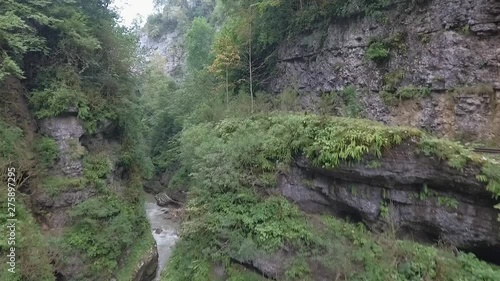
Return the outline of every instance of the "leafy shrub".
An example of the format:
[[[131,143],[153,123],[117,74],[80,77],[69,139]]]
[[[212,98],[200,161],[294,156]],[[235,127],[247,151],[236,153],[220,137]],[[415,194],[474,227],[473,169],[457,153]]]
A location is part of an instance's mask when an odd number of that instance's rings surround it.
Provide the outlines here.
[[[85,147],[80,144],[79,140],[75,139],[71,139],[67,141],[68,146],[70,151],[70,155],[72,159],[76,159],[74,160],[80,159],[85,155],[86,151]]]
[[[378,42],[377,41],[370,43],[370,44],[367,49],[365,55],[368,59],[377,63],[381,63],[389,59],[390,55],[390,51],[388,47],[382,42]]]
[[[332,114],[338,106],[340,106],[341,101],[339,97],[337,92],[333,92],[327,93],[323,93],[320,98],[320,100],[318,106],[319,113],[323,115],[332,115]]]
[[[63,241],[69,254],[81,253],[85,259],[87,264],[91,265],[88,271],[82,272],[88,279],[101,279],[109,277],[114,273],[118,266],[118,262],[123,252],[133,245],[136,241],[148,228],[147,221],[140,205],[132,205],[128,202],[121,200],[114,196],[103,196],[89,199],[82,203],[72,210],[70,214],[75,223],[65,235]],[[120,234],[120,239],[116,239],[116,234]]]
[[[339,92],[332,92],[322,95],[319,106],[319,112],[322,114],[331,115],[332,112],[336,112],[341,116],[346,116],[355,118],[360,116],[363,109],[359,98],[354,87],[350,86]]]
[[[0,257],[0,280],[8,280],[17,281],[26,280],[33,281],[37,280],[48,281],[54,281],[53,269],[50,263],[50,259],[47,254],[48,248],[45,240],[39,230],[39,227],[26,206],[26,202],[27,198],[21,193],[17,193],[15,205],[16,213],[16,231],[23,234],[17,236],[15,247],[16,247],[16,272],[12,273],[8,271],[9,266],[7,254],[12,245],[9,245],[7,239],[0,240],[0,251],[2,254]],[[5,184],[4,191],[0,193],[0,202],[8,202],[7,197],[7,168],[15,167],[18,181],[23,171],[29,167],[31,167],[30,162],[31,153],[23,137],[23,133],[21,129],[17,127],[8,125],[0,118],[0,172],[0,180]],[[7,220],[13,218],[8,216],[9,211],[6,203],[0,204],[0,224],[1,228],[0,233],[3,237],[9,237],[10,230],[6,228]]]
[[[85,158],[83,164],[83,170],[84,176],[86,180],[86,184],[91,186],[102,190],[106,184],[106,180],[111,170],[110,163],[108,159],[105,155],[90,155]]]
[[[406,86],[408,87],[403,87],[398,89],[395,93],[388,92],[386,91],[382,92],[382,98],[386,104],[393,104],[397,101],[423,98],[426,97],[430,96],[431,92],[429,88],[425,87],[420,87]]]
[[[174,251],[163,280],[207,280],[212,262],[230,263],[230,259],[249,260],[264,253],[275,253],[285,244],[301,257],[322,263],[324,267],[355,280],[447,280],[437,276],[455,277],[470,276],[470,272],[453,270],[462,266],[460,260],[435,248],[404,241],[394,242],[394,238],[387,239],[373,236],[361,225],[354,225],[330,218],[325,222],[332,230],[326,230],[314,223],[294,206],[279,196],[261,196],[263,189],[277,185],[275,179],[281,165],[289,165],[295,155],[302,153],[318,167],[336,167],[345,163],[361,161],[365,155],[382,156],[382,152],[405,141],[415,142],[425,154],[448,162],[451,167],[462,169],[467,165],[484,165],[485,180],[495,183],[498,176],[497,167],[457,144],[433,138],[416,129],[383,126],[377,123],[357,119],[320,117],[312,115],[275,114],[225,120],[215,124],[211,123],[194,126],[183,131],[179,141],[181,165],[188,171],[191,196],[187,211],[189,219],[184,225],[181,240]],[[304,281],[310,272],[307,267],[296,267],[292,264],[287,276]],[[438,203],[455,208],[456,202],[442,198],[437,198]],[[488,264],[482,263],[476,266],[485,272],[495,272]],[[485,280],[495,280],[487,273]],[[386,215],[390,207],[385,202]]]
[[[386,61],[390,58],[391,51],[395,51],[404,52],[407,50],[406,39],[406,33],[397,33],[382,40],[376,39],[371,41],[366,51],[365,55],[368,59],[377,63],[382,63]]]
[[[38,155],[40,163],[45,167],[49,167],[52,166],[58,157],[59,151],[56,141],[48,137],[43,137],[39,139],[38,139],[35,145],[34,149],[35,151]]]
[[[0,259],[0,280],[19,281],[29,280],[30,281],[54,281],[55,278],[53,274],[54,270],[51,264],[51,260],[48,254],[50,249],[46,243],[46,239],[40,232],[40,228],[26,206],[25,199],[18,194],[16,195],[16,229],[17,233],[22,233],[22,235],[16,237],[16,269],[14,274],[8,271],[9,266],[8,261],[7,254],[12,245],[7,245],[7,239],[3,239],[0,243],[0,252],[2,252]],[[3,204],[0,208],[1,213],[0,218],[0,224],[2,227],[0,234],[5,237],[9,236],[10,230],[3,226],[7,225],[7,204]],[[0,195],[0,201],[7,202],[7,191]]]
[[[22,141],[23,133],[21,129],[17,127],[10,126],[4,122],[0,118],[0,134],[2,137],[0,141],[0,169],[5,170],[7,165],[17,160],[22,160],[18,158],[25,153],[25,150],[23,146],[24,142]]]
[[[395,70],[397,71],[390,72],[384,75],[383,82],[383,90],[391,92],[395,92],[403,80],[405,76],[405,72],[402,70]]]
[[[79,190],[84,189],[85,185],[84,181],[80,178],[71,178],[59,176],[52,176],[46,178],[42,180],[41,186],[42,190],[46,191],[50,196],[55,197],[63,192],[68,191],[75,190]]]
[[[47,87],[44,90],[34,91],[30,98],[30,103],[34,106],[36,117],[41,118],[52,117],[68,111],[72,108],[78,109],[87,107],[87,102],[84,94],[73,87],[68,86],[66,81],[54,81]]]
[[[360,102],[360,99],[356,93],[356,89],[351,86],[346,88],[341,92],[343,96],[346,101],[347,107],[346,106],[347,116],[350,117],[359,117],[362,111],[362,106]]]
[[[430,95],[430,89],[426,87],[414,87],[410,86],[408,87],[404,87],[397,90],[396,95],[398,98],[402,100],[419,98],[426,97]]]
[[[130,250],[130,254],[125,257],[125,264],[121,268],[116,274],[116,280],[129,280],[134,273],[137,269],[137,265],[143,263],[145,253],[147,253],[157,246],[156,242],[153,237],[149,231],[145,231],[142,235],[136,239],[136,242],[132,244],[131,249],[126,250]]]
[[[400,87],[401,84],[405,76],[404,72],[400,70],[401,71],[395,71],[384,75],[384,83],[382,89],[381,96],[385,103],[389,105],[394,104],[398,101],[405,100],[422,98],[430,96],[431,90],[427,87],[420,87],[410,86]]]

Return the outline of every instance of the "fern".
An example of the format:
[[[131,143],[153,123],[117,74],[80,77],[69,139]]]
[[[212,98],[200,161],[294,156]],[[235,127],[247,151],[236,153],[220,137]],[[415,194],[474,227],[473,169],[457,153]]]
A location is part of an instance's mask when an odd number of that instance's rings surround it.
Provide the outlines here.
[[[476,180],[480,181],[481,182],[488,182],[488,177],[484,175],[480,174],[478,175],[476,175]]]

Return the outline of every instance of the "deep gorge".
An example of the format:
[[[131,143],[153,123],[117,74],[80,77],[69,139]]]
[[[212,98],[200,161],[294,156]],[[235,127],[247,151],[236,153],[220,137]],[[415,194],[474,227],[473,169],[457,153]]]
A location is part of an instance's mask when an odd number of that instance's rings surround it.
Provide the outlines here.
[[[0,178],[6,183],[9,169],[16,169],[17,272],[7,272],[7,230],[2,231],[0,280],[67,281],[92,280],[137,281],[376,280],[497,281],[500,277],[500,159],[497,154],[474,152],[475,147],[499,148],[500,2],[493,0],[398,1],[386,0],[286,0],[218,1],[212,0],[154,1],[155,11],[144,21],[127,28],[120,23],[120,13],[109,0],[71,1],[8,0],[0,4]],[[0,216],[1,225],[8,223],[4,203]],[[0,200],[7,203],[7,193],[2,192]]]

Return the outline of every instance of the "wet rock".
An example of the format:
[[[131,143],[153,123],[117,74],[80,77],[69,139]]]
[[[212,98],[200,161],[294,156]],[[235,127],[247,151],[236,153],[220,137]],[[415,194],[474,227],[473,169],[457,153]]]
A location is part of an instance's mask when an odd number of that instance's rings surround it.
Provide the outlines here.
[[[143,187],[144,189],[147,193],[156,194],[161,193],[164,189],[164,187],[158,179],[155,178],[146,182],[145,183]]]
[[[143,258],[135,271],[131,280],[134,281],[151,281],[155,280],[157,268],[158,268],[158,253],[156,243],[151,247],[151,249]]]
[[[155,194],[155,199],[158,205],[162,207],[165,207],[173,205],[175,206],[179,206],[181,205],[180,202],[177,201],[169,197],[169,195],[165,192],[163,192],[156,195]]]
[[[263,275],[268,278],[277,279],[281,279],[284,275],[286,270],[286,266],[290,261],[291,255],[283,250],[280,250],[279,252],[273,255],[262,255],[258,257],[252,261],[252,265]]]

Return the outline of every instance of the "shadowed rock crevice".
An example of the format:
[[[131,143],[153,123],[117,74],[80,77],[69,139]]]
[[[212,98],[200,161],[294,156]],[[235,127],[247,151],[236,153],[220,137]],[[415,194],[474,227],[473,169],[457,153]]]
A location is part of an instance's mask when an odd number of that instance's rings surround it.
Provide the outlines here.
[[[233,259],[231,259],[231,262],[242,266],[248,270],[249,270],[269,280],[276,280],[276,278],[274,278],[268,275],[269,273],[264,272],[262,269],[253,265],[252,262],[241,262],[237,260]]]
[[[473,253],[480,259],[500,266],[500,246],[495,246],[481,245],[476,247],[468,248],[462,248],[458,249],[463,251]]]
[[[437,227],[429,225],[422,224],[417,226],[409,225],[405,225],[399,226],[396,232],[396,236],[403,239],[407,239],[423,243],[431,244],[435,244],[439,243],[440,239],[440,231]]]
[[[63,274],[59,272],[56,271],[54,274],[55,278],[56,281],[67,281],[67,280]]]

